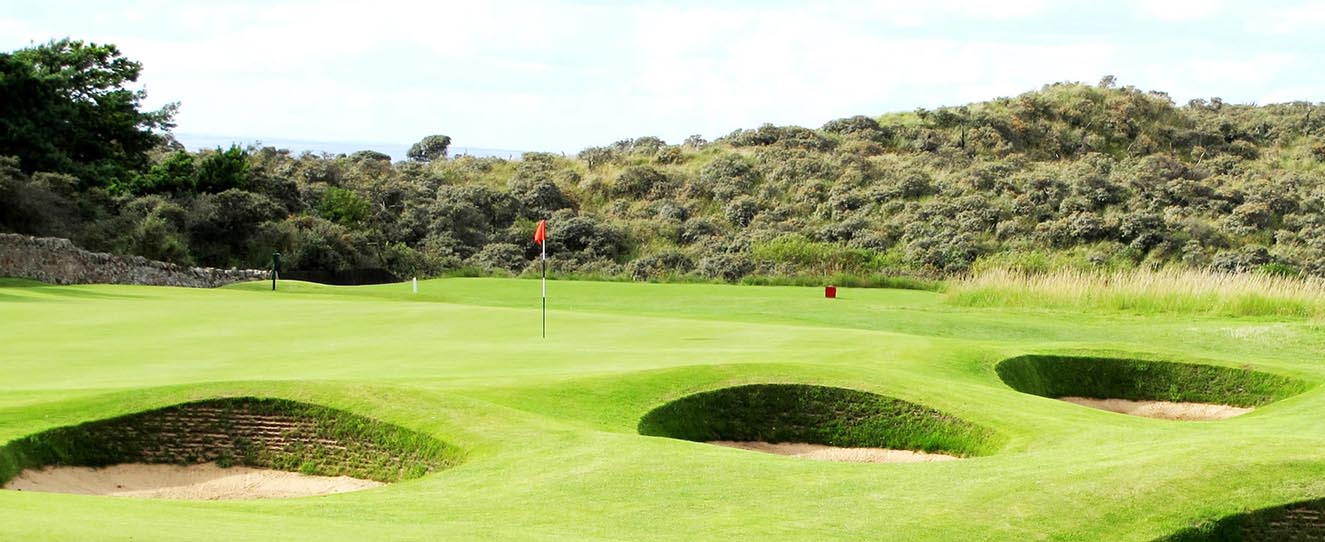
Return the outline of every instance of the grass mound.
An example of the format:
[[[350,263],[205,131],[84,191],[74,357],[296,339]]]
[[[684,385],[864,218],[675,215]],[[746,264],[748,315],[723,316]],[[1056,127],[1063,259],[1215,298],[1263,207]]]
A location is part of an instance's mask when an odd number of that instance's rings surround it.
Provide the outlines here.
[[[755,384],[722,389],[690,395],[656,408],[643,417],[637,428],[641,434],[702,442],[717,441],[757,441],[774,443],[793,442],[845,447],[871,447],[942,453],[961,456],[987,455],[997,451],[1004,442],[1002,436],[991,430],[924,406],[866,392],[841,388],[792,384]]]
[[[223,466],[239,465],[331,476],[346,476],[392,483],[453,466],[460,460],[459,450],[430,436],[344,411],[281,399],[257,398],[228,398],[192,402],[73,426],[56,428],[22,438],[0,447],[0,483],[8,481],[25,469],[49,466],[78,466],[99,467],[122,463],[189,464],[215,462]]]
[[[1325,541],[1325,499],[1295,503],[1258,510],[1226,517],[1210,523],[1189,529],[1161,539],[1155,542],[1269,542],[1292,541]]]
[[[1311,385],[1298,379],[1246,369],[1208,365],[1098,357],[1082,357],[1047,355],[1026,355],[1002,361],[996,367],[997,374],[1007,385],[1020,392],[1052,398],[1075,396],[1081,397],[1224,404],[1241,407],[1258,407],[1306,391]]]

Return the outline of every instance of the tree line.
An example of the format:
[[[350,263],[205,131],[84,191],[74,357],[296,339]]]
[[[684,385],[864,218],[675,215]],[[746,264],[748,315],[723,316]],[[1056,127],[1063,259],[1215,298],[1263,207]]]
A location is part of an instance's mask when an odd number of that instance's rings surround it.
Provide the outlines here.
[[[1188,267],[1238,272],[1325,275],[1325,106],[1306,102],[1266,105],[1228,104],[1216,98],[1177,104],[1166,94],[1119,85],[1109,76],[1096,84],[1058,83],[1016,96],[952,107],[832,120],[817,128],[764,125],[707,141],[697,135],[675,144],[647,136],[584,149],[574,157],[527,152],[518,160],[448,155],[449,136],[425,137],[400,161],[370,150],[344,155],[301,153],[261,146],[188,152],[168,135],[176,105],[144,112],[141,92],[127,89],[142,69],[112,46],[60,40],[0,56],[0,230],[70,238],[90,249],[207,266],[263,267],[277,250],[291,269],[328,272],[381,268],[402,277],[461,272],[520,274],[534,269],[537,248],[530,240],[537,219],[549,219],[549,268],[558,273],[641,280],[812,281],[905,275],[939,278],[991,266],[1026,270]]]

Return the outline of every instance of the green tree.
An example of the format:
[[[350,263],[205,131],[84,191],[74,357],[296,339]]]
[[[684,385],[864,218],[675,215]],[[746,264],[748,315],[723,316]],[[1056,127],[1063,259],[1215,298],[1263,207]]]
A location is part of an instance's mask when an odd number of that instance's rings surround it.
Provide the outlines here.
[[[109,186],[147,168],[147,153],[162,140],[155,130],[169,130],[178,104],[170,104],[157,111],[142,111],[141,104],[146,92],[125,88],[138,80],[142,64],[124,58],[115,46],[63,39],[9,53],[0,53],[0,155],[17,156],[24,172],[48,171],[71,174],[80,178],[84,186]]]
[[[262,266],[264,254],[252,254],[254,246],[252,242],[259,232],[263,223],[283,218],[285,214],[279,205],[264,196],[236,189],[232,189],[216,194],[204,194],[194,200],[188,214],[188,231],[192,250],[201,264],[212,266]]]
[[[430,162],[437,159],[446,157],[451,140],[450,136],[442,135],[429,135],[413,145],[407,153],[409,159],[420,162]]]
[[[139,177],[130,185],[129,189],[132,193],[141,195],[162,193],[185,194],[193,193],[196,189],[197,177],[197,169],[195,165],[194,156],[186,151],[178,151],[169,155],[151,167],[147,173]]]
[[[328,220],[344,226],[355,226],[360,224],[368,218],[371,212],[370,204],[362,197],[351,190],[333,187],[325,191],[317,209],[318,215]]]
[[[360,150],[349,155],[349,159],[352,161],[362,161],[364,160],[391,163],[391,157],[387,154],[372,150]]]
[[[78,219],[77,205],[58,190],[52,190],[26,175],[18,167],[17,158],[0,156],[0,232],[12,232],[44,236],[48,235],[67,236]]]
[[[215,154],[211,154],[202,160],[197,170],[197,190],[201,193],[220,193],[234,188],[245,189],[248,184],[249,170],[248,155],[245,150],[236,145],[232,145],[230,149],[222,151],[219,147]]]

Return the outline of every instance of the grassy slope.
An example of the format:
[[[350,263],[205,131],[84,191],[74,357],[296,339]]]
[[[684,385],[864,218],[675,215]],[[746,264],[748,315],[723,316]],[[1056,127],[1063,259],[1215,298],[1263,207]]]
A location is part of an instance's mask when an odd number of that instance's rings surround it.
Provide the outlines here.
[[[12,282],[0,287],[0,442],[54,426],[218,395],[268,395],[325,404],[428,432],[467,449],[469,461],[453,470],[380,489],[326,497],[260,502],[175,502],[0,492],[0,539],[214,539],[358,540],[390,536],[400,539],[676,540],[680,539],[1149,540],[1200,519],[1244,509],[1325,495],[1325,431],[1318,422],[1325,395],[1320,387],[1232,421],[1187,423],[1127,417],[1013,392],[999,381],[992,366],[1001,359],[1026,352],[1101,353],[1254,367],[1318,382],[1325,381],[1316,353],[1325,348],[1325,332],[1313,321],[1131,315],[950,307],[928,291],[845,290],[838,301],[823,300],[816,289],[560,282],[550,283],[549,339],[538,339],[537,281],[451,278],[424,282],[417,297],[404,285],[338,289],[290,283],[274,295],[261,283],[214,291],[113,286],[39,287]],[[861,389],[919,403],[995,428],[1011,439],[998,455],[949,463],[893,465],[819,463],[634,434],[640,416],[671,398],[728,384],[792,380]]]

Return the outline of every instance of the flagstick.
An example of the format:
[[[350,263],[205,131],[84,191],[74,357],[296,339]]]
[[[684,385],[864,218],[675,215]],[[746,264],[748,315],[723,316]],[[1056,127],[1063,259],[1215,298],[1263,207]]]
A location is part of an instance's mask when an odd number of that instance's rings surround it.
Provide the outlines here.
[[[542,337],[546,338],[546,240],[541,243],[542,251],[541,256],[542,278]]]

